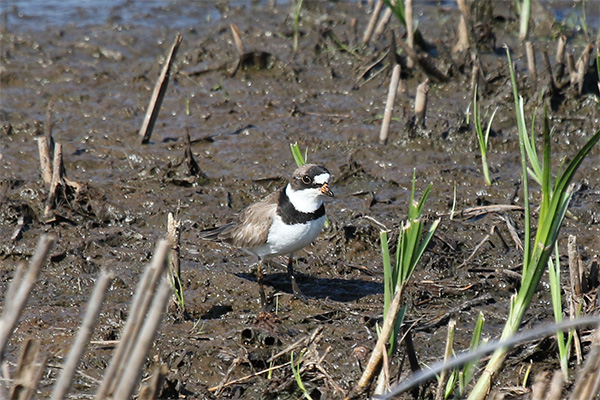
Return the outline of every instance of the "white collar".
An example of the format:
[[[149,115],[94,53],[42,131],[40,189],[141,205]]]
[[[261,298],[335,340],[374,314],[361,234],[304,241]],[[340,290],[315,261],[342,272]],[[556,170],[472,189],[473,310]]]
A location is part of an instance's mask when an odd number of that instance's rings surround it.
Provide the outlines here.
[[[307,213],[312,213],[318,210],[323,203],[322,194],[320,188],[311,188],[298,190],[294,190],[289,183],[285,190],[290,201],[297,211]]]

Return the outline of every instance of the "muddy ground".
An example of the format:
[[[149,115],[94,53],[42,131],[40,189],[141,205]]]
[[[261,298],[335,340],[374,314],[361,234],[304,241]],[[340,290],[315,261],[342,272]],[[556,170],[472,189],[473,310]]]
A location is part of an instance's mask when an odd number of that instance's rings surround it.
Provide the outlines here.
[[[84,312],[101,267],[116,272],[97,327],[71,392],[73,398],[92,398],[114,348],[110,341],[119,338],[139,276],[149,261],[157,240],[165,234],[167,214],[173,211],[183,223],[181,263],[187,315],[166,314],[145,368],[145,376],[159,363],[169,367],[161,398],[301,398],[289,366],[214,391],[217,386],[289,360],[289,350],[271,363],[267,359],[318,330],[311,354],[320,356],[322,371],[311,366],[302,377],[313,398],[341,398],[358,380],[382,318],[383,278],[377,221],[394,232],[406,216],[412,174],[415,170],[419,197],[430,183],[434,184],[426,209],[427,218],[442,217],[439,231],[417,270],[407,293],[407,317],[419,362],[426,366],[442,358],[449,317],[457,319],[456,349],[467,348],[477,314],[485,314],[484,337],[497,339],[505,319],[510,295],[516,291],[522,256],[511,237],[504,219],[511,219],[522,234],[523,214],[517,210],[471,216],[461,212],[474,206],[522,204],[519,148],[504,43],[511,46],[528,117],[536,113],[539,122],[546,103],[552,128],[555,169],[600,128],[599,98],[593,61],[581,96],[567,85],[552,97],[544,95],[547,84],[541,50],[548,49],[553,65],[556,39],[562,33],[568,38],[567,52],[578,58],[590,39],[581,28],[581,10],[570,2],[545,2],[546,12],[536,10],[532,35],[540,72],[536,83],[528,75],[523,47],[517,41],[518,21],[510,2],[495,3],[488,13],[472,9],[478,26],[478,46],[488,82],[479,101],[484,111],[499,107],[490,138],[489,157],[493,186],[485,186],[477,140],[465,114],[471,100],[471,68],[464,54],[450,57],[460,13],[452,2],[416,4],[415,14],[433,63],[450,76],[449,82],[430,82],[425,126],[409,129],[416,86],[426,78],[420,68],[404,68],[402,78],[407,91],[399,96],[387,145],[377,143],[390,74],[384,60],[365,72],[388,49],[390,38],[387,33],[363,49],[358,45],[372,11],[367,1],[304,1],[300,14],[298,49],[293,51],[295,6],[285,3],[272,7],[266,2],[109,2],[107,6],[62,7],[51,2],[45,13],[26,2],[3,2],[0,66],[0,294],[5,292],[19,261],[29,259],[42,232],[54,233],[58,239],[10,342],[6,358],[12,368],[25,338],[39,338],[48,363],[37,397],[48,397]],[[297,141],[310,161],[324,165],[333,173],[334,200],[326,204],[330,225],[310,248],[298,254],[299,285],[310,300],[307,305],[292,299],[283,259],[272,262],[265,277],[268,294],[278,298],[278,311],[266,318],[261,311],[252,258],[224,245],[203,243],[197,239],[198,231],[228,221],[235,212],[284,185],[295,165],[288,146]],[[576,235],[584,266],[588,272],[600,251],[600,149],[597,145],[575,178],[576,191],[559,239],[562,265],[567,265],[566,235]],[[51,102],[52,135],[62,145],[68,178],[87,185],[86,196],[59,203],[52,220],[43,216],[48,189],[40,177],[37,138],[48,129],[47,109]],[[521,387],[526,368],[532,364],[531,374],[559,368],[553,339],[525,344],[512,352],[494,387],[509,398],[526,398],[531,379]],[[150,144],[140,146],[137,133],[166,55],[178,31],[184,36]],[[523,329],[553,320],[546,275],[523,324]],[[190,129],[192,151],[204,175],[190,178],[183,163],[185,129]],[[255,53],[232,75],[238,57],[229,24],[239,27],[246,51]],[[401,378],[410,373],[403,345],[392,358],[391,373]],[[596,38],[600,10],[588,1],[588,34]],[[597,313],[598,282],[592,282],[586,313]],[[532,203],[539,204],[538,186],[533,184]],[[427,399],[436,386],[430,382],[422,392]],[[392,25],[399,37],[405,32],[394,19]],[[456,187],[456,215],[449,219]],[[22,218],[23,234],[12,237]],[[490,239],[476,247],[494,229]],[[584,335],[584,353],[590,338]]]

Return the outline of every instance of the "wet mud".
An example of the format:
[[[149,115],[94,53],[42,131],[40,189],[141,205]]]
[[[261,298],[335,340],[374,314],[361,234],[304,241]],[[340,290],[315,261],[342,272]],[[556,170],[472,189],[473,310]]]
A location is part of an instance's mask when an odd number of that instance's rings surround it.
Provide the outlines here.
[[[39,388],[39,398],[48,396],[81,320],[100,268],[110,268],[116,274],[72,391],[79,398],[92,397],[119,337],[139,277],[151,258],[157,240],[165,235],[168,212],[182,220],[181,271],[187,313],[167,312],[143,371],[147,376],[158,363],[169,366],[161,398],[256,398],[291,399],[303,397],[288,365],[260,375],[260,371],[289,362],[290,349],[308,348],[302,378],[314,399],[342,398],[356,383],[377,337],[376,326],[382,322],[383,274],[379,242],[380,223],[391,231],[392,240],[407,212],[413,170],[419,197],[430,182],[434,185],[426,207],[427,219],[442,218],[441,226],[408,287],[406,319],[420,364],[429,365],[443,357],[447,320],[457,319],[456,350],[468,347],[477,314],[485,314],[484,336],[493,340],[500,334],[511,297],[518,287],[522,255],[512,238],[507,219],[523,234],[523,213],[517,209],[471,214],[469,208],[490,205],[522,205],[521,167],[513,101],[503,43],[512,49],[527,114],[542,120],[545,103],[554,132],[552,140],[555,171],[600,128],[599,96],[593,61],[581,95],[568,86],[548,96],[541,58],[543,48],[553,55],[558,34],[568,36],[567,51],[577,58],[588,43],[580,30],[550,16],[570,11],[547,3],[549,16],[538,15],[532,37],[539,59],[539,79],[529,79],[524,49],[517,40],[518,20],[513,10],[498,7],[481,22],[480,49],[487,80],[480,102],[483,110],[499,108],[490,137],[489,160],[493,186],[485,186],[477,140],[465,113],[472,99],[468,56],[444,57],[454,44],[459,11],[453,5],[417,5],[419,28],[429,45],[430,60],[451,77],[448,82],[430,82],[425,125],[410,128],[416,86],[426,78],[420,68],[402,69],[406,91],[398,96],[387,145],[377,143],[390,75],[385,59],[376,63],[389,47],[389,33],[360,49],[361,37],[371,12],[366,1],[305,1],[301,9],[297,52],[293,48],[295,6],[286,3],[271,7],[266,2],[182,2],[114,5],[93,18],[94,10],[80,9],[63,24],[44,25],[39,17],[15,7],[3,7],[0,62],[0,292],[4,294],[19,262],[30,257],[42,232],[54,233],[58,239],[11,340],[6,359],[13,364],[26,337],[39,338],[49,367]],[[334,199],[325,204],[330,224],[312,246],[297,254],[298,283],[310,302],[293,301],[284,259],[274,259],[265,270],[266,293],[276,299],[276,313],[262,314],[253,257],[224,245],[199,241],[198,231],[228,222],[237,211],[283,186],[295,167],[289,146],[297,141],[310,162],[325,165],[333,174]],[[588,271],[600,251],[600,148],[596,146],[575,177],[576,190],[559,238],[561,259],[567,265],[566,235],[576,235],[584,266]],[[61,143],[67,177],[86,186],[82,194],[62,197],[50,220],[43,215],[49,189],[40,176],[37,138],[51,128],[54,140]],[[517,347],[512,351],[494,387],[511,398],[525,398],[528,389],[516,390],[531,362],[531,374],[559,368],[553,339]],[[149,145],[140,145],[137,133],[163,62],[177,32],[184,35]],[[543,278],[522,328],[553,320],[547,276]],[[393,355],[390,372],[399,378],[411,374],[403,345]],[[186,129],[201,173],[191,177],[184,158]],[[598,281],[589,283],[590,313],[597,312]],[[240,59],[229,24],[238,26],[245,47]],[[598,10],[590,10],[593,31],[598,31]],[[532,205],[539,204],[539,187],[533,183]],[[435,381],[424,386],[425,399],[435,390]],[[397,36],[405,31],[393,21]],[[455,214],[451,214],[456,186]]]

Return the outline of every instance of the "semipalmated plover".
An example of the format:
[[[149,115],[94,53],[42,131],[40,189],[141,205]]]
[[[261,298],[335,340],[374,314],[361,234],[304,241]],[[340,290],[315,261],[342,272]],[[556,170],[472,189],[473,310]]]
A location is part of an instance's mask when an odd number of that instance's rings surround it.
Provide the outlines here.
[[[293,271],[293,254],[312,243],[323,229],[325,218],[325,211],[323,200],[326,196],[335,196],[329,187],[330,173],[326,168],[312,164],[306,164],[296,169],[287,186],[244,209],[237,217],[237,221],[222,226],[202,231],[199,236],[204,239],[229,243],[257,257],[258,261],[257,279],[262,303],[266,306],[266,299],[262,282],[262,262],[271,257],[281,255],[289,255],[287,267],[294,295],[306,302],[306,298],[299,289]]]

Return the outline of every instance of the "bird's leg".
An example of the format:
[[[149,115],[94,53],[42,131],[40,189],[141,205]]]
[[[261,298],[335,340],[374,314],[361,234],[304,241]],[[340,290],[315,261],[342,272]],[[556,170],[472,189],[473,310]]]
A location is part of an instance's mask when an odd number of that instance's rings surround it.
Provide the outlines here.
[[[266,297],[263,284],[262,262],[262,260],[259,259],[257,270],[257,280],[259,287],[262,308],[266,310],[267,308],[267,304]]]
[[[293,293],[295,298],[297,298],[301,300],[308,305],[308,301],[306,297],[300,290],[296,281],[293,270],[293,253],[291,253],[289,257],[287,268],[288,268],[288,274],[291,280]]]

